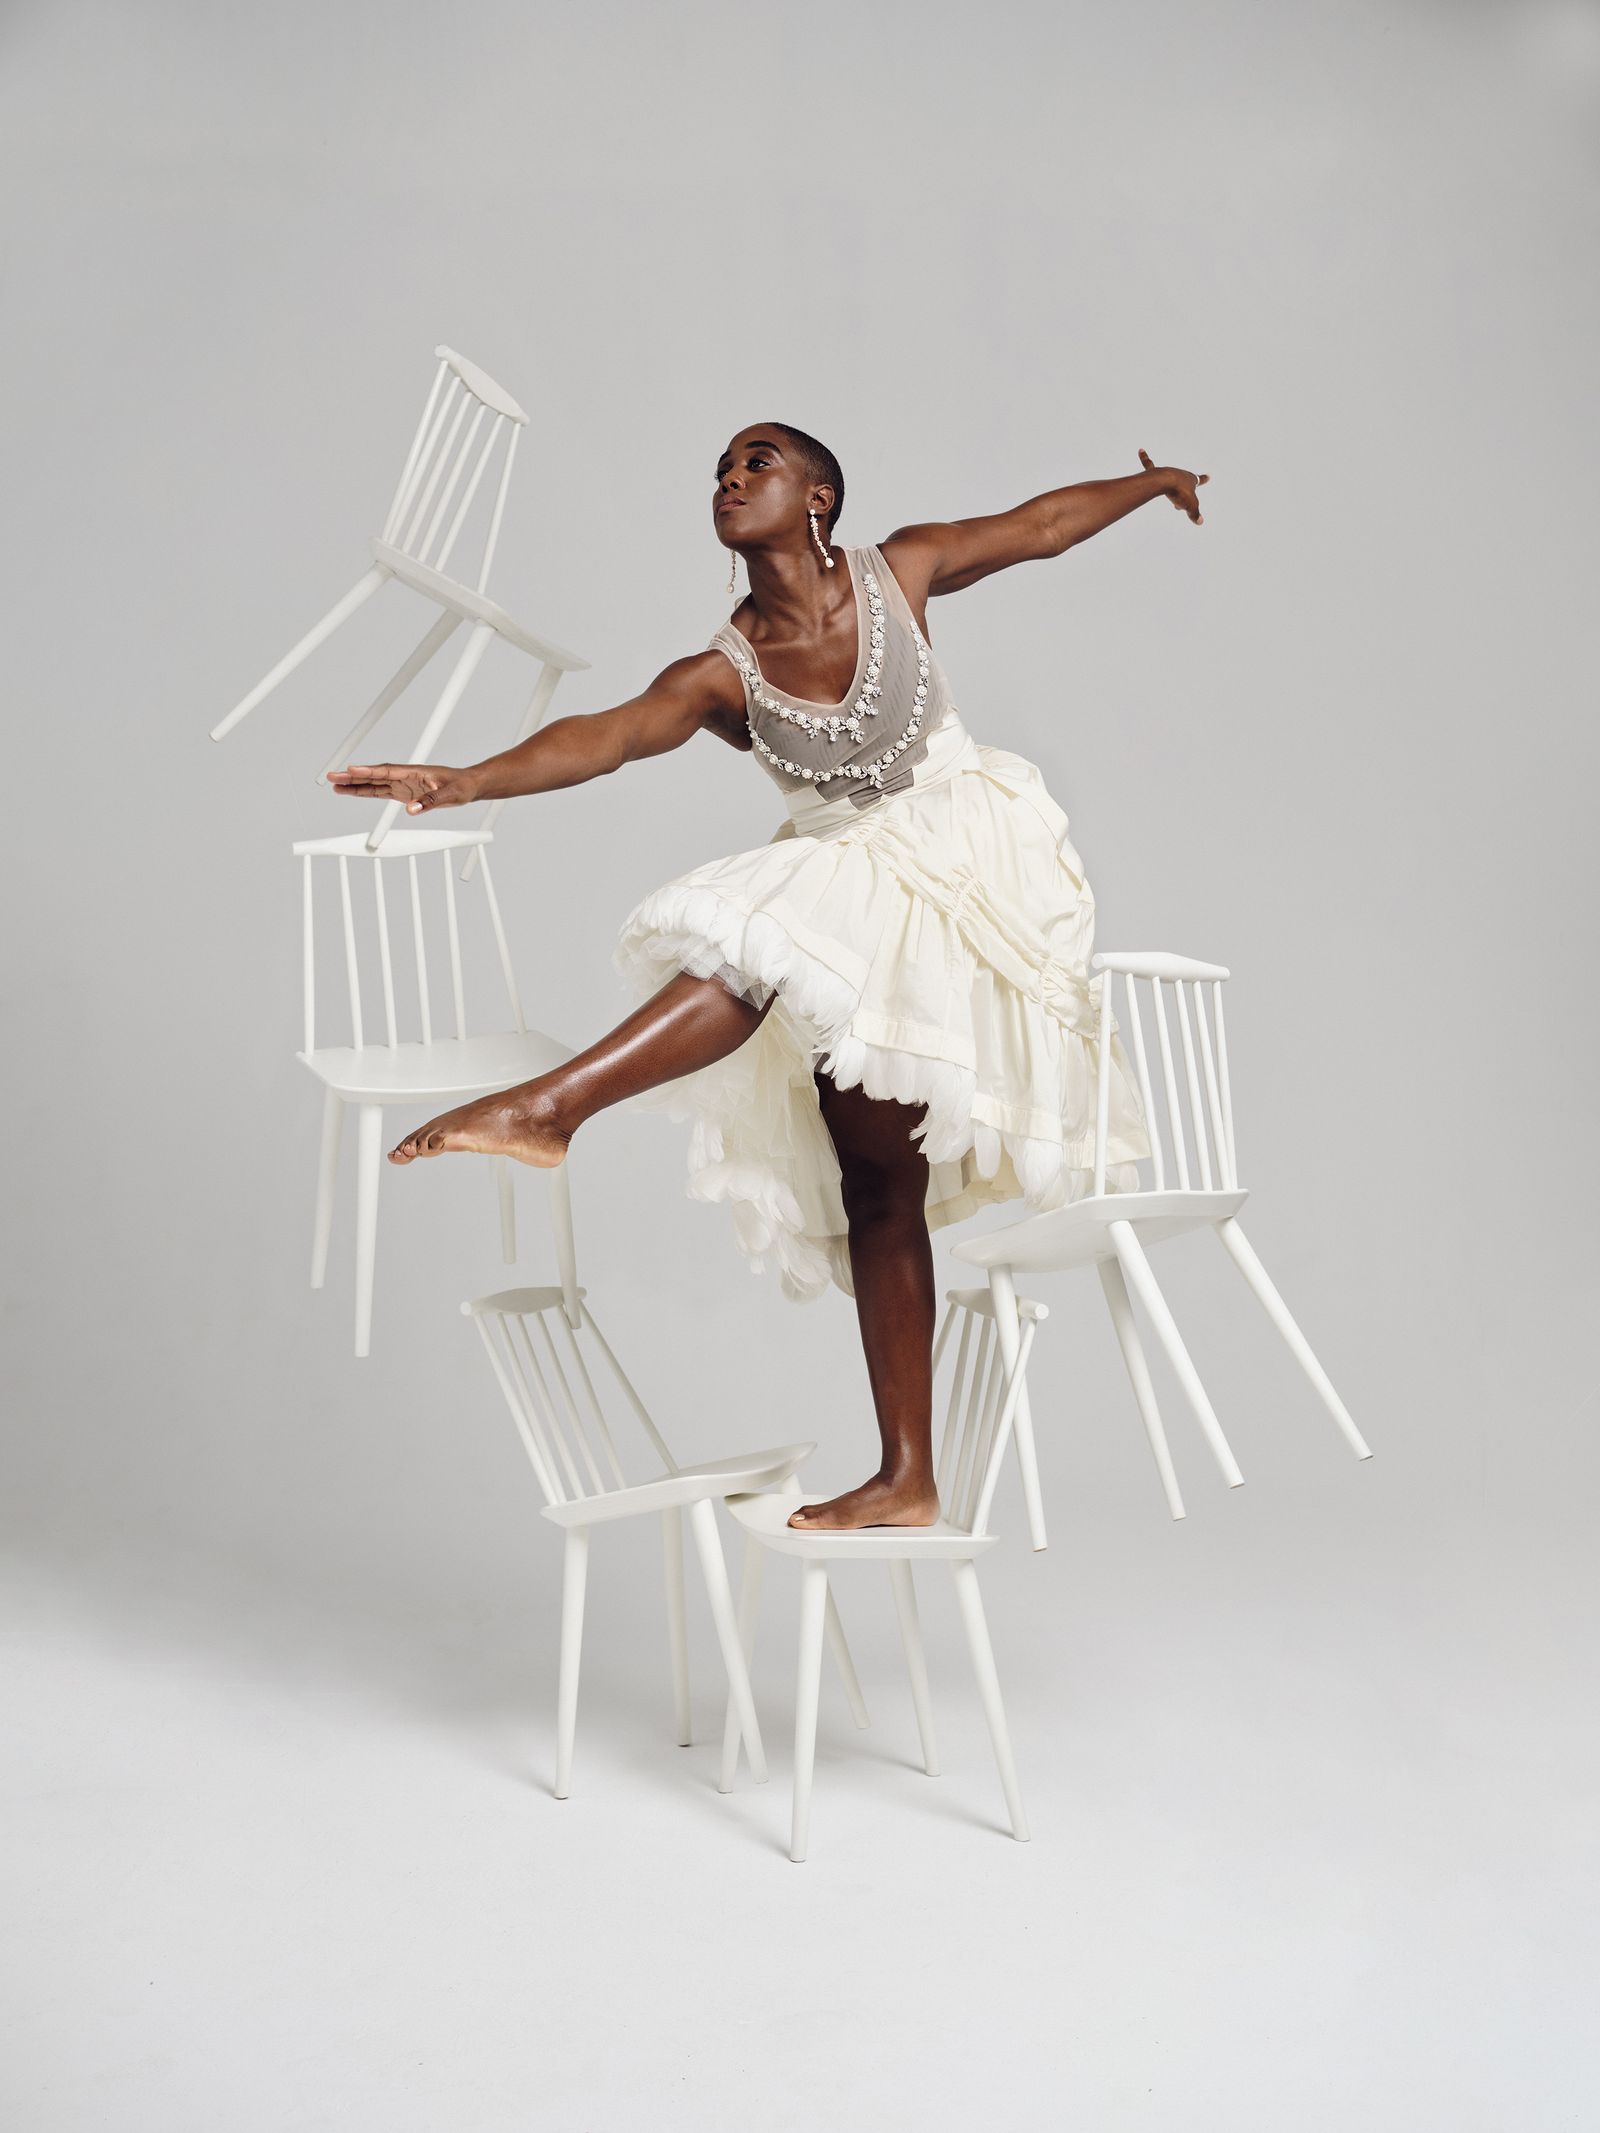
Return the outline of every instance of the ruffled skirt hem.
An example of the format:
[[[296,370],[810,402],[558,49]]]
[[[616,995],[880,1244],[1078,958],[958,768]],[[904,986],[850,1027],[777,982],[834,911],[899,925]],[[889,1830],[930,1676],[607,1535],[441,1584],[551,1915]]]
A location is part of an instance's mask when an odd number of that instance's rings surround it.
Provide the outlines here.
[[[1006,1088],[981,1085],[977,1066],[947,1053],[964,1048],[937,1029],[876,1011],[864,1003],[866,960],[774,897],[759,909],[687,876],[647,894],[626,922],[613,953],[614,964],[638,999],[649,997],[678,970],[713,979],[760,1007],[778,1000],[753,1036],[726,1058],[633,1099],[636,1105],[691,1124],[688,1196],[731,1206],[738,1244],[758,1273],[775,1257],[784,1294],[796,1301],[811,1301],[832,1284],[853,1296],[838,1160],[821,1114],[812,1075],[823,1070],[837,1086],[928,1108],[913,1132],[930,1165],[927,1220],[932,1231],[1019,1195],[1033,1212],[1063,1205],[1093,1190],[1092,1104],[1086,1130],[1071,1132],[1059,1116],[1039,1109],[1019,1072]],[[1150,1152],[1119,1039],[1113,1038],[1115,1104],[1107,1147],[1106,1191],[1136,1190],[1138,1159]],[[1009,1012],[1035,1018],[1060,1045],[1082,1048],[1075,1085],[1093,1090],[1098,1040],[1053,1019],[992,971],[991,981],[1011,995]]]

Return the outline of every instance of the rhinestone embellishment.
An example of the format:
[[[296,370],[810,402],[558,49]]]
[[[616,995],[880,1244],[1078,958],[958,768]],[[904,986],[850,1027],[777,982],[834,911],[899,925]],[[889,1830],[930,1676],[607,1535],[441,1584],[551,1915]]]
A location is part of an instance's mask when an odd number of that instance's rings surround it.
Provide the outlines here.
[[[781,703],[766,688],[749,658],[734,654],[756,704],[805,730],[835,740],[845,733],[858,740],[864,738],[861,721],[875,714],[881,692],[880,680],[885,636],[883,596],[874,574],[864,567],[862,575],[869,613],[869,648],[862,688],[848,712],[819,718]],[[901,737],[878,757],[868,762],[842,764],[826,770],[814,770],[784,757],[761,737],[747,711],[747,725],[754,747],[783,771],[819,786],[841,776],[864,780],[881,790],[884,772],[918,738],[929,692],[930,649],[914,621],[909,624],[916,644],[918,675],[911,714]]]

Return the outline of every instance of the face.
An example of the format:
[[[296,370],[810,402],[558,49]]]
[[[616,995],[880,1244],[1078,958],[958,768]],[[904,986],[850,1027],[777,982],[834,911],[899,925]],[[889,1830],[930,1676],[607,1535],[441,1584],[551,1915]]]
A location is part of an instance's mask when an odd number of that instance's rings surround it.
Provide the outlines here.
[[[724,546],[740,547],[788,534],[808,535],[807,512],[816,510],[821,527],[834,498],[830,486],[809,481],[801,464],[772,425],[757,424],[737,434],[718,460],[713,505],[714,528]]]

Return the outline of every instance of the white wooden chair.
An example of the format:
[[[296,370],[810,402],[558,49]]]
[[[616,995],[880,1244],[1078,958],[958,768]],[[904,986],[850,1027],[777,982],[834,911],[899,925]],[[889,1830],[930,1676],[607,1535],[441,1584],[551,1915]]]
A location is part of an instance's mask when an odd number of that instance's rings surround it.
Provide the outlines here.
[[[929,1528],[876,1527],[840,1532],[794,1530],[786,1523],[797,1502],[821,1499],[769,1494],[730,1495],[728,1509],[747,1534],[739,1607],[740,1640],[746,1659],[752,1657],[765,1551],[799,1557],[802,1580],[790,1858],[799,1862],[806,1857],[817,1725],[820,1660],[830,1563],[857,1560],[887,1561],[927,1774],[938,1775],[939,1764],[927,1671],[914,1588],[914,1565],[943,1561],[951,1570],[1014,1835],[1021,1842],[1029,1837],[976,1571],[976,1559],[996,1543],[987,1525],[1037,1324],[1049,1314],[1043,1303],[1012,1297],[1021,1331],[1014,1364],[1003,1354],[991,1292],[978,1288],[948,1292],[947,1307],[932,1354],[935,1374],[957,1314],[963,1322],[936,1466],[942,1517]],[[740,1716],[731,1700],[725,1717],[722,1790],[730,1790],[737,1765]]]
[[[356,1106],[358,1130],[355,1259],[355,1354],[369,1354],[384,1106],[405,1105],[413,1123],[481,1094],[533,1078],[574,1057],[573,1049],[551,1035],[527,1026],[488,862],[491,832],[406,829],[389,834],[379,855],[369,853],[362,833],[296,842],[303,878],[304,1044],[298,1055],[325,1090],[311,1273],[312,1288],[323,1287],[331,1232],[335,1178],[346,1106]],[[465,850],[482,854],[482,896],[514,1027],[468,1035],[462,932],[453,859]],[[337,880],[350,1039],[348,1045],[319,1044],[316,921],[318,869]],[[575,1324],[578,1297],[568,1165],[545,1170],[562,1286]],[[517,1257],[510,1161],[496,1157],[503,1256],[508,1265]],[[453,1036],[436,1027],[432,980],[447,969]],[[396,953],[391,938],[391,907],[396,898],[409,918],[409,953]],[[381,1001],[381,1038],[370,1037],[363,991]],[[401,1041],[402,1008],[414,1005],[417,1036]]]
[[[1149,1263],[1145,1247],[1196,1229],[1212,1229],[1305,1371],[1356,1457],[1367,1459],[1369,1448],[1247,1239],[1237,1218],[1248,1194],[1239,1184],[1222,991],[1227,968],[1164,952],[1098,953],[1093,966],[1104,973],[1094,1181],[1091,1196],[952,1245],[952,1256],[987,1271],[1009,1357],[1017,1342],[1013,1276],[1096,1266],[1170,1513],[1175,1520],[1186,1515],[1128,1291],[1137,1294],[1229,1486],[1240,1486],[1242,1475]],[[1109,1050],[1114,984],[1120,977],[1151,1148],[1147,1183],[1137,1192],[1105,1193]],[[1025,1384],[1018,1408],[1018,1437],[1034,1547],[1045,1546],[1043,1513]],[[1141,980],[1149,985],[1156,1058],[1147,1043],[1138,989]],[[1181,1044],[1181,1075],[1175,1059],[1164,988],[1172,992]],[[1206,988],[1211,992],[1216,1038],[1207,1017]],[[1161,1145],[1164,1115],[1171,1148]]]
[[[382,688],[319,773],[319,779],[350,762],[370,731],[419,675],[463,622],[470,625],[467,638],[408,761],[428,761],[494,635],[540,662],[534,687],[515,739],[524,740],[544,720],[562,673],[587,668],[588,661],[532,633],[487,597],[486,586],[498,544],[519,438],[528,418],[522,409],[486,372],[446,346],[437,348],[438,368],[381,532],[371,540],[372,563],[359,580],[210,731],[213,741],[223,738],[391,577],[413,588],[442,610],[419,644]],[[447,572],[475,499],[497,459],[500,474],[484,493],[493,497],[474,564]],[[400,802],[386,802],[366,843],[374,852],[396,819]],[[492,827],[502,802],[492,802],[483,826]]]
[[[669,1643],[677,1741],[687,1747],[692,1734],[683,1567],[682,1516],[687,1510],[727,1675],[736,1736],[742,1733],[756,1778],[765,1780],[766,1765],[715,1519],[714,1503],[732,1490],[783,1489],[786,1506],[799,1499],[792,1471],[815,1445],[796,1444],[680,1467],[589,1310],[584,1289],[578,1289],[579,1316],[569,1317],[559,1287],[509,1290],[462,1304],[462,1312],[474,1320],[546,1501],[544,1516],[565,1531],[558,1697],[556,1798],[569,1796],[576,1721],[589,1541],[592,1527],[659,1515],[663,1539]],[[613,1429],[594,1380],[608,1374],[659,1466],[653,1477],[630,1484],[617,1448],[624,1433]],[[826,1629],[859,1724],[867,1719],[843,1633],[829,1594]],[[598,1350],[608,1371],[589,1368]]]

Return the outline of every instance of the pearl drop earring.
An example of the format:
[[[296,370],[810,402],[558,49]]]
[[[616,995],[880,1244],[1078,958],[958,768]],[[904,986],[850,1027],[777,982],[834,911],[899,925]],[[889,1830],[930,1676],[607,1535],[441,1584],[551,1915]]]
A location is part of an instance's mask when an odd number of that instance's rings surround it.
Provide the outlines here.
[[[817,517],[814,511],[808,513],[811,536],[818,553],[826,567],[830,569],[835,567],[835,560],[827,551],[819,538]]]
[[[733,550],[730,554],[730,572],[727,587],[728,597],[732,597],[735,591],[735,584],[737,561],[737,552]]]

